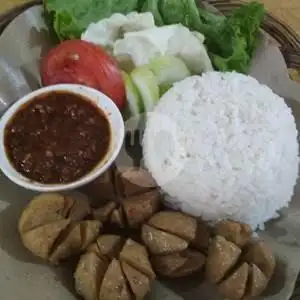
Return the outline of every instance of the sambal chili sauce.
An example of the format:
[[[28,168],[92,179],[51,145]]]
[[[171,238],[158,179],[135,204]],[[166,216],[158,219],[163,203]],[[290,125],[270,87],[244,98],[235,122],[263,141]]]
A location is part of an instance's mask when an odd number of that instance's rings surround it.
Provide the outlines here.
[[[57,91],[39,96],[22,108],[15,114],[10,122],[5,129],[5,144],[8,157],[16,170],[29,179],[38,182],[45,184],[51,184],[68,183],[76,181],[84,176],[94,169],[94,167],[104,159],[109,150],[111,139],[111,131],[109,122],[103,112],[90,101],[81,96],[65,91]]]

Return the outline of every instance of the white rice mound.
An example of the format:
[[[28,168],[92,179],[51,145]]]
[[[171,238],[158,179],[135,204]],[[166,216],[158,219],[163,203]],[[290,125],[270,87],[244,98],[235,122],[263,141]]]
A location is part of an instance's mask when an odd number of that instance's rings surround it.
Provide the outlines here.
[[[184,212],[213,223],[226,218],[247,223],[254,229],[258,227],[263,228],[265,222],[276,217],[278,210],[288,205],[292,197],[298,174],[298,148],[296,124],[290,108],[286,105],[285,101],[266,86],[260,84],[252,77],[236,73],[209,72],[201,76],[192,76],[176,84],[163,96],[153,112],[148,117],[143,140],[143,152],[145,165],[165,194],[167,204]]]

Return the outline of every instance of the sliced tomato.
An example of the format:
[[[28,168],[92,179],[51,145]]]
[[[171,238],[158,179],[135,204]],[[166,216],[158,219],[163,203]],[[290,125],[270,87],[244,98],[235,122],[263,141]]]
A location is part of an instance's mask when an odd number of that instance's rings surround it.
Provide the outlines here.
[[[125,87],[121,72],[114,58],[103,49],[89,42],[78,40],[70,40],[62,43],[50,51],[46,57],[42,59],[41,71],[42,82],[45,86],[63,83],[72,83],[85,85],[96,89],[102,92],[112,99],[120,109],[124,108],[126,100]]]

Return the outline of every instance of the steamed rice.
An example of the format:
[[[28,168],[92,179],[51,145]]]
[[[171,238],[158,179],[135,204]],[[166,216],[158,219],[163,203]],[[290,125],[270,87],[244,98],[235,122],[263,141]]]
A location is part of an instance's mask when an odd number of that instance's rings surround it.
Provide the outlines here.
[[[178,83],[164,95],[152,114],[148,118],[143,141],[144,161],[147,168],[166,195],[167,204],[195,216],[214,222],[227,218],[247,223],[254,228],[277,216],[276,212],[287,205],[291,199],[298,174],[298,153],[297,132],[294,117],[282,98],[273,93],[271,89],[258,83],[254,78],[236,73],[227,73],[211,72],[203,75],[190,77]]]

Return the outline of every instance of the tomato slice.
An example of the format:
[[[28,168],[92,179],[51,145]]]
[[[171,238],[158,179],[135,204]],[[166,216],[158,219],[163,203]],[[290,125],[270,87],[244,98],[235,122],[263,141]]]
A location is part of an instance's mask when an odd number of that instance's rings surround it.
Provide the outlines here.
[[[45,86],[63,83],[70,83],[86,85],[102,92],[113,100],[120,110],[124,108],[126,100],[125,87],[121,72],[114,58],[108,54],[105,50],[89,42],[78,40],[70,40],[62,43],[50,51],[46,57],[42,59],[41,66],[41,72],[42,82]]]

